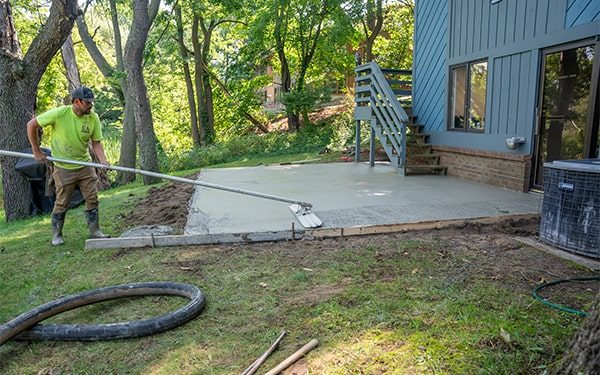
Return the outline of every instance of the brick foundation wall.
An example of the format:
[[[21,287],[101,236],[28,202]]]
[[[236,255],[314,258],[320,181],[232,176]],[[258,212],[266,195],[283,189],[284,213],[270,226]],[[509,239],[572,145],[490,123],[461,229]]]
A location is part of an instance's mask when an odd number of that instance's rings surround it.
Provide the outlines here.
[[[453,147],[438,145],[433,145],[433,153],[440,155],[440,164],[448,167],[448,175],[454,176],[468,180],[492,185],[518,191],[525,192],[529,190],[529,185],[531,162],[531,155],[519,155],[495,152],[489,152],[471,149]]]

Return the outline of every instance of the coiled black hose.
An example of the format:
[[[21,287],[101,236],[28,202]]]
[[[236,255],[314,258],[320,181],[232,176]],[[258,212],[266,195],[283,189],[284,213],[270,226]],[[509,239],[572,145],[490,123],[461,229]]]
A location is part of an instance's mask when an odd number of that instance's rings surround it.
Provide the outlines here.
[[[205,304],[205,297],[200,289],[189,284],[170,282],[147,282],[120,285],[96,289],[61,298],[47,303],[25,313],[0,326],[0,346],[13,337],[19,340],[84,340],[89,341],[127,338],[144,336],[168,330],[183,324],[197,316],[202,310]],[[94,303],[110,300],[135,296],[146,296],[148,295],[173,295],[187,298],[191,301],[186,305],[166,315],[143,320],[104,324],[53,324],[43,325],[38,323],[59,313]]]

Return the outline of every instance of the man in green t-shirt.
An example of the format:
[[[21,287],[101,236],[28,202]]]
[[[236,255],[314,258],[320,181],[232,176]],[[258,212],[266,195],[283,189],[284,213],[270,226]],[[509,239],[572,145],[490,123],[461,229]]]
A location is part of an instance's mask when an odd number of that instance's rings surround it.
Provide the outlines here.
[[[108,165],[101,141],[102,137],[102,130],[98,115],[92,111],[94,97],[93,92],[88,88],[83,86],[74,90],[71,96],[72,104],[52,109],[30,120],[27,125],[27,131],[35,159],[40,162],[46,162],[46,155],[40,150],[38,135],[38,128],[48,126],[52,126],[51,147],[53,157],[85,162],[90,162],[91,158],[88,151],[88,141],[91,141],[92,149],[100,163]],[[107,237],[99,228],[98,210],[97,179],[94,167],[83,167],[78,165],[55,162],[52,174],[56,190],[56,199],[52,214],[52,245],[59,245],[64,243],[62,231],[71,196],[76,186],[79,186],[85,200],[85,212],[91,238],[103,238]]]

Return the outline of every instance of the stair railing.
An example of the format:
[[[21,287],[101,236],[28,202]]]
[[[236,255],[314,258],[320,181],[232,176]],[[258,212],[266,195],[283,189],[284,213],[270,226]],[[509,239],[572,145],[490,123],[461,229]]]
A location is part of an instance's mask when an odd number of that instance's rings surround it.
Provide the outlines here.
[[[396,96],[400,94],[403,98],[410,97],[410,90],[394,90],[385,74],[410,74],[410,71],[406,71],[390,69],[385,69],[385,73],[375,61],[356,67],[355,104],[355,118],[357,122],[356,141],[356,162],[360,161],[360,121],[370,121],[371,139],[370,154],[371,166],[374,162],[374,137],[378,136],[391,162],[404,174],[406,163],[406,130],[409,117]],[[390,80],[394,83],[411,83],[407,81]]]

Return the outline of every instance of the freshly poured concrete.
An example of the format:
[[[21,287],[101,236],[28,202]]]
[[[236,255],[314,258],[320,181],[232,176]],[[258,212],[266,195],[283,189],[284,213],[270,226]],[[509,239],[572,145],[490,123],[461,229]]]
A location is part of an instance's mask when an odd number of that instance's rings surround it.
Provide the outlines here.
[[[332,163],[324,164],[286,165],[220,169],[204,169],[199,178],[201,181],[291,198],[312,203],[314,212],[323,222],[322,228],[332,228],[472,218],[537,213],[539,209],[540,196],[533,193],[520,193],[486,185],[467,182],[453,177],[430,175],[413,175],[401,178],[389,164],[377,164],[373,169],[366,163]],[[185,232],[191,234],[256,232],[290,230],[294,221],[296,229],[303,229],[295,219],[285,203],[197,186],[192,202]]]

